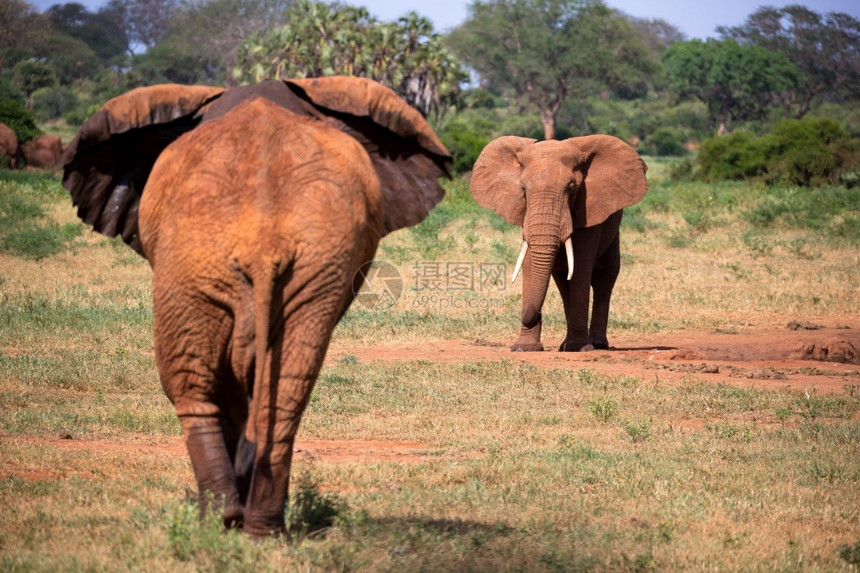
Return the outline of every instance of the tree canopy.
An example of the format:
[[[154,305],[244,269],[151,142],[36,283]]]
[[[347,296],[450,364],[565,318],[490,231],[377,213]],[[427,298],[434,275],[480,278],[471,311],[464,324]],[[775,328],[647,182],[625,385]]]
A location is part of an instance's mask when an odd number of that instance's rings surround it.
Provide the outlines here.
[[[258,81],[265,78],[305,77],[339,74],[371,78],[391,88],[425,116],[455,95],[464,76],[457,61],[442,43],[428,19],[419,16],[413,12],[395,22],[379,22],[364,8],[299,1],[288,11],[285,25],[264,33],[255,33],[240,46],[233,78],[241,82]]]
[[[651,70],[652,63],[647,60],[648,51],[634,25],[598,0],[475,0],[469,7],[469,16],[465,23],[452,33],[450,40],[456,52],[489,85],[511,91],[517,100],[525,101],[539,111],[546,139],[555,138],[557,115],[567,97],[584,97],[589,93],[636,81]]]
[[[663,59],[670,86],[682,96],[693,95],[706,104],[712,119],[724,129],[734,120],[759,119],[766,114],[770,106],[781,94],[796,87],[801,80],[801,73],[785,56],[758,46],[742,46],[730,39],[721,41],[711,40],[704,42],[697,40],[673,44],[666,50]]]
[[[782,102],[787,112],[794,110],[795,117],[801,117],[808,112],[814,99],[820,95],[829,99],[860,98],[860,22],[848,14],[837,12],[831,12],[823,16],[801,5],[790,5],[783,8],[762,7],[750,15],[743,25],[735,27],[719,27],[717,31],[727,38],[732,38],[744,45],[760,47],[782,54],[802,71],[802,78],[792,89],[784,92]]]
[[[819,14],[801,5],[756,9],[740,27],[719,28],[721,39],[687,42],[681,32],[663,20],[635,18],[608,7],[607,0],[469,0],[467,19],[451,33],[436,33],[429,20],[413,12],[393,21],[380,21],[357,1],[347,4],[329,0],[108,0],[99,8],[88,8],[82,0],[56,3],[41,13],[27,0],[0,0],[0,100],[13,100],[43,121],[63,118],[72,126],[81,124],[102,102],[136,87],[161,83],[232,85],[272,78],[343,74],[376,79],[391,88],[427,117],[454,155],[457,170],[468,170],[485,144],[497,136],[512,134],[544,139],[602,132],[620,137],[645,154],[678,155],[703,144],[721,126],[734,133],[766,134],[783,117],[837,118],[852,138],[860,133],[860,22],[841,12]]]

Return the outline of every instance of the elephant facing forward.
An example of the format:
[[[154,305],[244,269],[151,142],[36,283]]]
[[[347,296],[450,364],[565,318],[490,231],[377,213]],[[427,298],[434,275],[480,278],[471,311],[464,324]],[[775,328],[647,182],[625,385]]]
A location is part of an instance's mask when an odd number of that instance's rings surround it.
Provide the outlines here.
[[[119,235],[148,260],[153,272],[155,354],[162,385],[181,421],[202,501],[213,495],[226,523],[256,535],[282,532],[294,438],[335,326],[363,282],[362,266],[372,260],[380,238],[393,230],[420,222],[444,194],[436,180],[450,172],[450,155],[421,116],[387,88],[366,79],[333,77],[271,82],[231,89],[173,85],[142,88],[111,100],[83,126],[64,156],[64,186],[69,190],[83,220],[108,236]]]
[[[604,134],[566,139],[543,141],[513,136],[500,137],[485,147],[474,166],[470,190],[478,203],[499,213],[506,221],[523,227],[523,243],[512,282],[521,268],[523,273],[523,290],[520,334],[511,349],[517,351],[541,351],[542,308],[552,276],[561,294],[568,330],[559,351],[576,351],[608,348],[607,327],[611,294],[620,268],[619,229],[623,208],[637,203],[647,192],[646,166],[635,150],[619,139]],[[590,328],[588,323],[590,295],[593,287],[594,297]]]

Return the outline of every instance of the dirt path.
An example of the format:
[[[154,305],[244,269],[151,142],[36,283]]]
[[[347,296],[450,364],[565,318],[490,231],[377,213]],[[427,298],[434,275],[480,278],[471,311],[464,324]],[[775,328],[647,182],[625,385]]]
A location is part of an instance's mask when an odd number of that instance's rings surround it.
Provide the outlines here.
[[[639,376],[645,379],[676,380],[692,376],[710,381],[769,389],[790,388],[829,394],[842,394],[852,385],[860,387],[860,318],[838,323],[794,322],[778,327],[733,331],[666,333],[612,337],[612,350],[581,353],[562,353],[555,350],[561,340],[544,340],[547,351],[532,353],[510,352],[510,340],[455,340],[351,347],[340,345],[329,350],[327,361],[335,362],[349,355],[355,356],[360,362],[425,360],[433,362],[455,362],[513,360],[545,368],[589,368],[611,375]]]
[[[751,329],[737,332],[691,332],[620,336],[613,339],[613,350],[582,353],[561,353],[554,350],[561,340],[544,340],[549,350],[535,353],[513,353],[508,349],[509,340],[457,340],[350,347],[342,344],[331,347],[327,359],[332,364],[351,354],[361,362],[423,360],[448,363],[457,362],[511,360],[530,364],[540,368],[573,369],[588,368],[611,375],[635,376],[654,381],[679,381],[692,376],[702,380],[769,389],[791,388],[824,394],[841,394],[860,386],[860,316],[840,323],[824,324],[800,323],[779,327]],[[63,451],[88,451],[103,456],[120,458],[143,456],[188,459],[182,438],[82,439],[72,436],[29,436],[0,434],[0,442],[7,447],[35,445]],[[309,462],[338,463],[379,460],[412,463],[428,459],[426,444],[415,442],[303,439],[299,437],[296,444],[296,459]],[[97,479],[104,471],[90,473],[72,469],[46,470],[17,463],[13,455],[0,474],[0,479],[14,477],[29,480],[63,479],[73,476]],[[188,485],[193,486],[193,475],[188,471]]]

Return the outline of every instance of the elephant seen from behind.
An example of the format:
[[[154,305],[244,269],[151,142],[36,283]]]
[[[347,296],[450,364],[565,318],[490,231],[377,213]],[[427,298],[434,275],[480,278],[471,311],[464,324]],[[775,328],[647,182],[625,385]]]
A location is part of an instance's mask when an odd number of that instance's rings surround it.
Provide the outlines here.
[[[566,334],[559,351],[579,351],[609,348],[607,332],[610,298],[620,267],[619,229],[623,208],[639,202],[647,192],[646,165],[635,150],[620,139],[605,134],[559,140],[540,141],[516,136],[502,136],[486,146],[474,166],[470,188],[477,203],[500,214],[506,221],[523,227],[523,242],[511,281],[522,268],[523,288],[520,334],[512,346],[513,351],[541,351],[542,309],[552,276],[561,295],[567,324]],[[594,292],[592,316],[589,326],[589,302],[592,288]]]
[[[294,439],[335,326],[363,283],[362,269],[372,261],[380,238],[394,230],[420,222],[444,195],[436,180],[450,173],[451,157],[424,119],[389,89],[369,80],[348,76],[265,82],[231,89],[197,86],[164,85],[138,89],[111,100],[82,127],[64,155],[64,186],[70,193],[82,219],[104,235],[120,236],[149,262],[153,272],[155,356],[162,385],[181,421],[203,505],[213,498],[226,524],[256,535],[284,532],[284,516]]]

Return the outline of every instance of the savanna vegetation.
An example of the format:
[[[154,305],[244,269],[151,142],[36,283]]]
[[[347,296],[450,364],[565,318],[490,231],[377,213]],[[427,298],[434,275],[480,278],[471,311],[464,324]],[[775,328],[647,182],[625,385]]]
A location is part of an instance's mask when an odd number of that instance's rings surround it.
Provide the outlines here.
[[[471,2],[466,22],[443,34],[427,19],[412,11],[395,22],[380,21],[364,8],[304,0],[207,0],[193,3],[176,0],[110,0],[94,11],[78,3],[57,3],[41,14],[24,0],[1,0],[0,9],[0,121],[12,125],[23,143],[45,129],[69,139],[74,130],[107,99],[138,86],[167,82],[233,85],[274,77],[346,74],[373,78],[390,87],[427,116],[454,155],[458,172],[467,172],[488,140],[507,133],[550,139],[601,132],[621,137],[646,155],[688,157],[677,176],[713,179],[713,164],[699,165],[696,150],[718,134],[735,133],[742,139],[735,157],[721,157],[721,164],[753,163],[757,166],[739,170],[742,178],[853,185],[859,172],[860,22],[844,12],[819,13],[801,5],[756,9],[742,26],[716,28],[716,38],[690,40],[664,20],[630,18],[601,0],[499,0]],[[761,153],[744,144],[747,139],[764,137],[787,120],[826,118],[839,124],[824,136],[828,165],[809,175],[790,158],[761,165]],[[805,144],[823,134],[813,121],[782,127]],[[735,147],[736,140],[711,145]]]
[[[841,374],[842,392],[831,393],[716,383],[699,372],[668,380],[659,369],[626,376],[607,373],[608,356],[575,368],[536,366],[514,360],[504,347],[490,360],[358,359],[359,349],[459,339],[508,343],[515,332],[520,288],[507,282],[520,231],[472,203],[464,180],[449,181],[447,197],[422,225],[386,237],[377,256],[398,268],[404,287],[395,305],[379,309],[356,302],[340,324],[300,432],[288,520],[295,540],[255,542],[210,520],[198,521],[191,472],[177,420],[158,383],[153,355],[149,268],[128,246],[84,231],[54,175],[0,171],[0,456],[5,464],[0,483],[2,566],[5,571],[101,569],[278,570],[649,570],[714,568],[732,570],[833,570],[857,565],[860,402],[857,374]],[[860,201],[858,189],[752,185],[742,182],[669,182],[667,160],[651,160],[649,196],[626,215],[622,235],[623,266],[611,316],[610,338],[705,329],[734,333],[799,317],[834,322],[858,316]],[[445,265],[508,265],[496,282],[434,291],[418,279]],[[301,451],[306,440],[373,441],[377,448],[405,447],[403,456],[358,455],[344,459],[306,456]],[[564,321],[557,295],[549,297],[544,331],[560,336]],[[835,375],[811,365],[808,370],[823,381]]]
[[[352,73],[382,80],[427,115],[453,154],[458,175],[445,183],[447,196],[421,225],[386,237],[377,254],[403,277],[398,299],[382,308],[355,303],[340,324],[299,434],[301,440],[374,440],[401,444],[408,456],[354,456],[340,461],[297,454],[288,520],[294,540],[256,542],[197,517],[192,473],[175,416],[159,385],[153,357],[150,268],[122,242],[93,235],[79,222],[55,173],[0,170],[0,566],[5,571],[60,570],[528,570],[850,570],[860,566],[860,377],[843,373],[841,394],[710,382],[701,372],[667,380],[657,369],[621,376],[605,372],[606,357],[577,368],[535,366],[512,359],[503,347],[495,360],[358,359],[358,347],[460,340],[507,343],[515,333],[521,291],[507,281],[522,231],[473,203],[465,174],[487,141],[503,133],[545,138],[609,132],[634,144],[648,161],[650,189],[642,203],[624,211],[621,274],[613,299],[609,338],[697,330],[732,332],[804,318],[837,323],[860,316],[860,191],[858,176],[860,24],[845,13],[818,14],[801,6],[757,9],[740,28],[720,28],[716,40],[687,40],[667,22],[631,19],[598,1],[500,0],[472,3],[466,23],[444,35],[418,15],[383,23],[363,9],[290,0],[244,1],[111,0],[96,11],[69,2],[40,13],[22,0],[0,0],[0,119],[26,140],[45,130],[67,138],[104,100],[137,86],[161,82],[236,84],[268,76]],[[484,264],[492,280],[430,288],[456,267],[479,273]],[[549,337],[565,325],[559,298],[550,296],[543,311]],[[810,375],[831,378],[831,373],[809,366]]]

